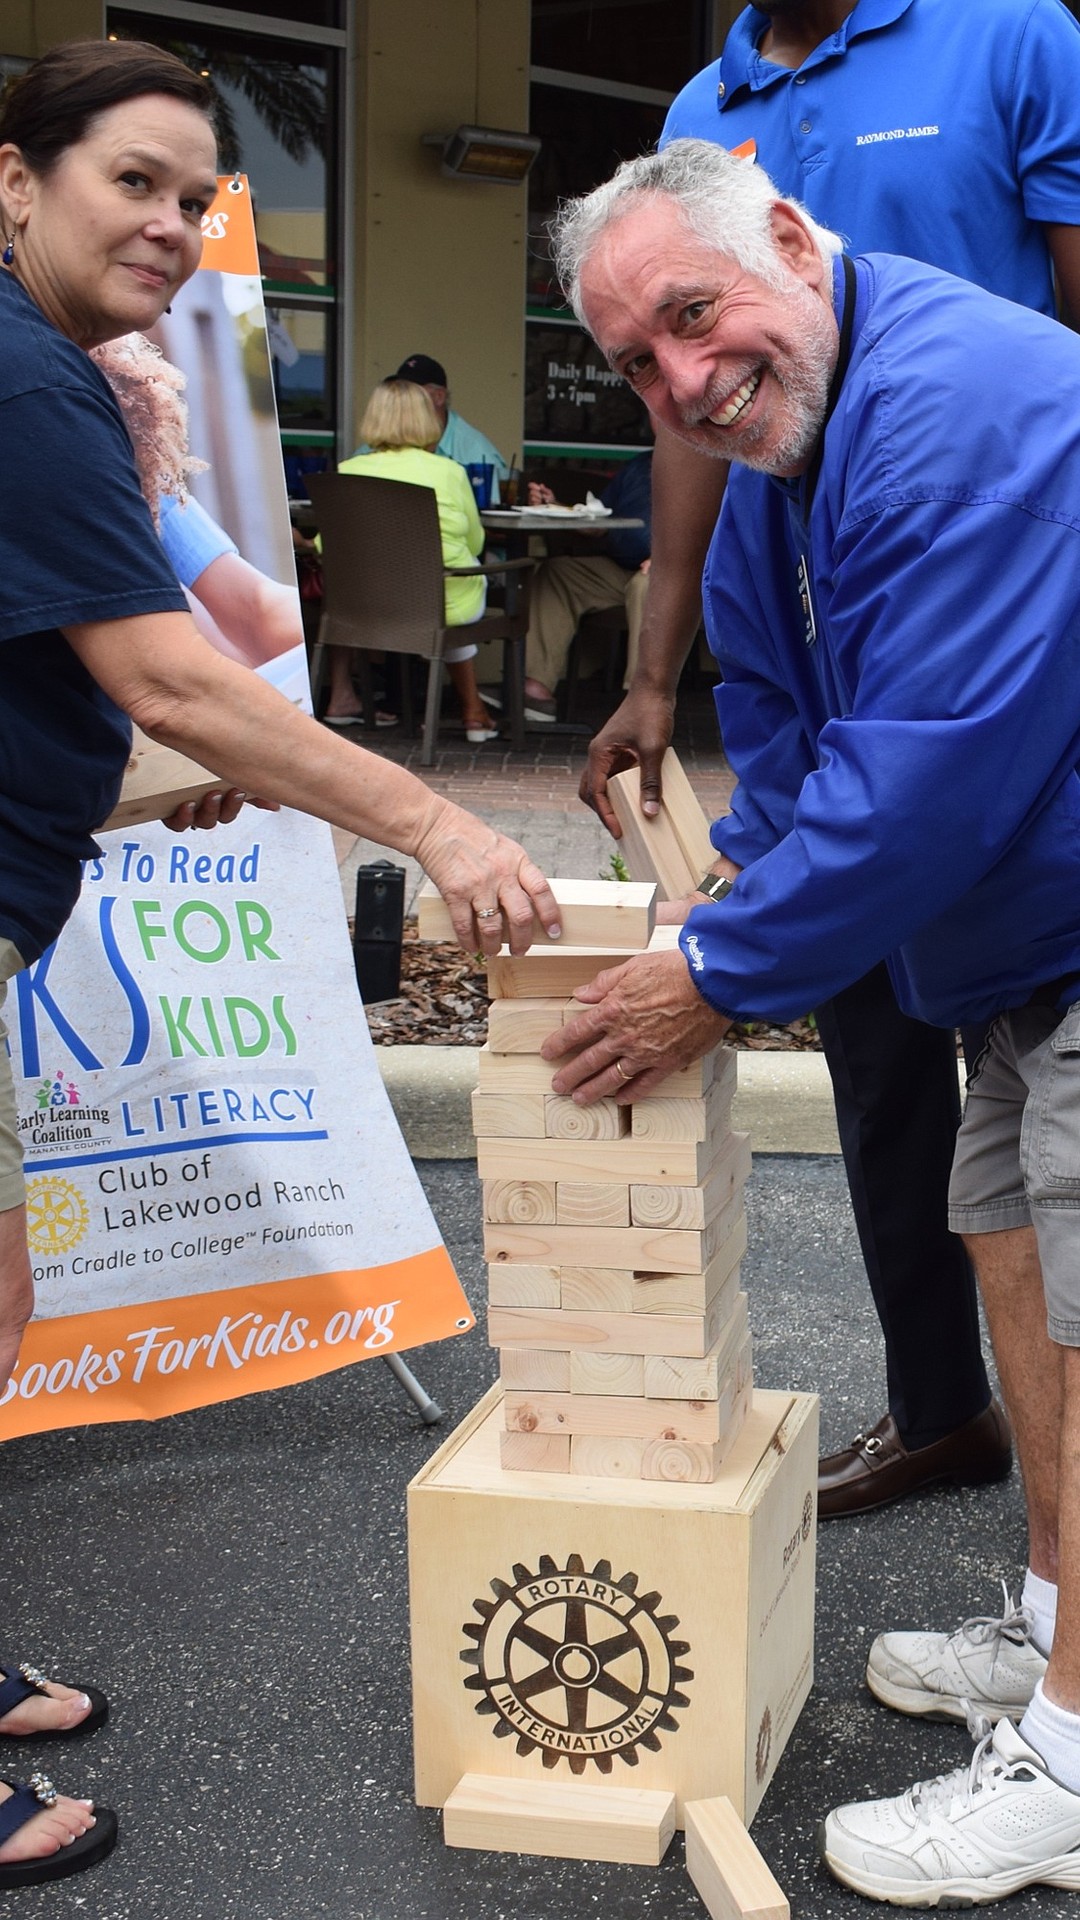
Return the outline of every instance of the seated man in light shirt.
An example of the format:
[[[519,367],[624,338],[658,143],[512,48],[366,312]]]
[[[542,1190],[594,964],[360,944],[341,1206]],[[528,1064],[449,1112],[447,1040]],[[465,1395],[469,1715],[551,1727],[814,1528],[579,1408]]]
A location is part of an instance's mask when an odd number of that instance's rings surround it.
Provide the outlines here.
[[[441,436],[435,451],[466,466],[479,463],[489,464],[494,468],[491,501],[496,506],[500,500],[499,481],[508,477],[509,467],[490,440],[450,407],[450,392],[446,372],[442,364],[425,354],[413,354],[403,362],[393,377],[423,386],[429,395],[441,425]]]

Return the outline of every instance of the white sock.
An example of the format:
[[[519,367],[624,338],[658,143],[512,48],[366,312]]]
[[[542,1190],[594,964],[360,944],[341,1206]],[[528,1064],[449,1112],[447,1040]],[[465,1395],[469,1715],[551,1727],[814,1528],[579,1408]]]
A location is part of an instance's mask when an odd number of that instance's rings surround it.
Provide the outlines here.
[[[1045,1658],[1049,1658],[1055,1630],[1058,1586],[1035,1575],[1029,1567],[1026,1572],[1020,1603],[1029,1610],[1033,1617],[1032,1640],[1036,1648]]]
[[[1037,1685],[1031,1701],[1020,1723],[1020,1735],[1043,1759],[1052,1777],[1071,1793],[1080,1795],[1080,1714],[1070,1712],[1046,1698],[1041,1680]]]

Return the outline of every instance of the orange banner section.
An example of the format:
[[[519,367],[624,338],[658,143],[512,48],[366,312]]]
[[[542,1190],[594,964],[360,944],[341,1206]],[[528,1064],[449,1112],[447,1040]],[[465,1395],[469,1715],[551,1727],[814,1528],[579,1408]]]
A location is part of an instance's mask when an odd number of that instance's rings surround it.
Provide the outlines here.
[[[259,276],[260,270],[254,227],[250,209],[249,189],[246,175],[220,176],[217,196],[202,221],[203,251],[200,268],[246,276]]]
[[[0,1440],[64,1427],[163,1416],[306,1380],[363,1360],[467,1331],[475,1324],[446,1250],[441,1247],[399,1263],[129,1305],[98,1312],[31,1322],[24,1338],[17,1369],[0,1403]]]

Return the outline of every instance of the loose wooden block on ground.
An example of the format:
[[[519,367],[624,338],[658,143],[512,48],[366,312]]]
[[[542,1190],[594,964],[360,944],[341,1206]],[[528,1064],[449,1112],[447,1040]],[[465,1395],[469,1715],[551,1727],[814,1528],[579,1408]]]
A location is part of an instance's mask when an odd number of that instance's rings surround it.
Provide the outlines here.
[[[571,1099],[548,1094],[544,1097],[545,1133],[548,1138],[576,1141],[618,1140],[630,1135],[632,1108],[618,1106],[613,1100],[601,1100],[588,1107],[578,1105]]]
[[[759,1393],[716,1483],[699,1485],[504,1470],[500,1464],[501,1398],[493,1390],[421,1470],[409,1490],[412,1657],[417,1797],[423,1805],[443,1805],[465,1773],[493,1774],[535,1785],[578,1778],[607,1790],[625,1783],[675,1793],[680,1804],[724,1793],[748,1820],[764,1795],[811,1683],[814,1570],[814,1494],[817,1460],[816,1403],[809,1397]],[[618,1691],[590,1685],[576,1663],[543,1699],[536,1692],[537,1636],[562,1660],[578,1661],[583,1640],[624,1684]]]
[[[543,1138],[546,1130],[544,1096],[541,1092],[485,1092],[478,1088],[473,1090],[471,1104],[473,1132],[477,1137],[524,1138]]]
[[[483,1217],[486,1222],[528,1225],[554,1224],[556,1220],[556,1184],[542,1181],[507,1178],[496,1178],[483,1181]]]
[[[559,1307],[561,1303],[561,1283],[558,1271],[550,1267],[522,1265],[496,1267],[490,1270],[488,1294],[489,1303],[493,1305],[519,1307]]]
[[[624,1184],[560,1181],[556,1185],[556,1222],[561,1225],[581,1224],[622,1228],[630,1225],[630,1188]]]
[[[495,1000],[489,1005],[487,1042],[493,1051],[507,1053],[538,1053],[543,1041],[562,1024],[562,1001],[557,999],[532,999],[528,1000]]]
[[[656,888],[649,882],[623,882],[553,878],[549,884],[560,909],[561,944],[576,947],[600,947],[629,952],[646,948],[654,925]],[[426,880],[417,898],[418,931],[421,941],[457,941],[449,910],[433,883]],[[549,937],[538,919],[534,921],[533,942],[536,946],[549,944]]]
[[[539,1391],[570,1391],[570,1353],[566,1352],[509,1348],[505,1347],[500,1350],[500,1373],[503,1386],[508,1389],[518,1388]]]
[[[605,1861],[656,1866],[661,1861],[674,1834],[676,1811],[673,1794],[634,1788],[554,1781],[526,1783],[468,1773],[456,1786],[444,1805],[444,1839],[448,1845],[559,1858]]]
[[[560,1306],[571,1310],[625,1312],[634,1311],[635,1278],[631,1270],[590,1267],[573,1267],[560,1269]]]
[[[169,817],[181,804],[202,799],[206,794],[219,790],[224,791],[231,783],[216,777],[203,767],[185,756],[153,740],[136,728],[133,732],[132,748],[115,809],[95,831],[109,831]]]
[[[730,1310],[722,1318],[714,1341],[701,1356],[648,1355],[644,1357],[644,1391],[649,1397],[698,1400],[716,1398],[721,1392],[741,1353],[749,1331],[747,1295],[740,1292],[735,1297]],[[726,1303],[725,1295],[717,1295],[721,1310]]]
[[[686,1862],[688,1873],[712,1920],[789,1920],[790,1905],[728,1798],[719,1797],[685,1804]]]
[[[633,1354],[570,1351],[567,1356],[569,1361],[569,1389],[572,1394],[586,1396],[644,1396],[644,1357]]]
[[[715,1343],[723,1321],[714,1302],[704,1315],[673,1316],[626,1313],[587,1313],[564,1310],[554,1313],[541,1309],[489,1308],[488,1335],[490,1345],[529,1346],[626,1354],[679,1356],[692,1359],[704,1357]]]
[[[548,1434],[503,1431],[499,1448],[501,1464],[505,1470],[565,1474],[570,1471],[570,1437]]]
[[[684,1230],[662,1232],[638,1228],[568,1227],[546,1225],[527,1227],[495,1223],[484,1223],[484,1256],[490,1263],[519,1262],[559,1266],[582,1265],[617,1268],[653,1273],[662,1272],[696,1274],[704,1271],[726,1239],[725,1215],[720,1215],[702,1231]]]

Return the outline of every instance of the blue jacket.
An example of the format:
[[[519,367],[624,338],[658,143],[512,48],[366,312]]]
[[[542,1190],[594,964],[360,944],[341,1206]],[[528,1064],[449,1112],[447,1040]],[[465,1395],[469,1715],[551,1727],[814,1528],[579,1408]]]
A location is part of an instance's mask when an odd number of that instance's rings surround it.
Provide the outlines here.
[[[806,486],[734,469],[704,575],[707,631],[725,680],[716,697],[726,749],[739,778],[731,815],[713,826],[714,844],[746,869],[727,901],[692,912],[681,940],[699,990],[724,1013],[795,1018],[887,957],[901,1007],[932,1024],[973,1023],[1027,1000],[1036,986],[1080,970],[1080,339],[1055,323],[912,260],[872,254],[856,262],[858,293],[851,360],[825,436],[820,477],[807,515]],[[836,262],[835,298],[842,305],[841,262]]]

